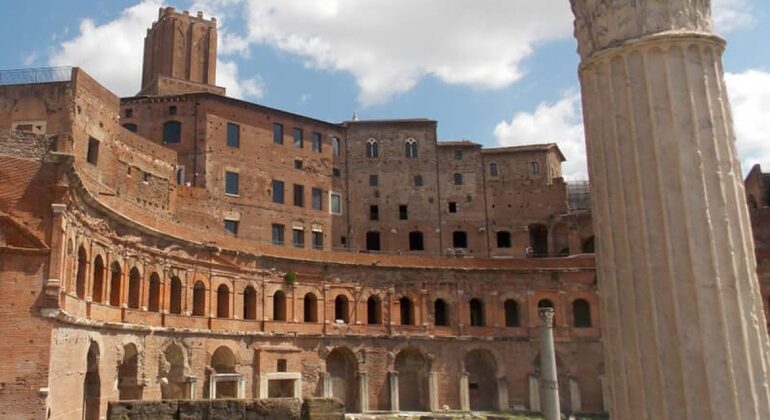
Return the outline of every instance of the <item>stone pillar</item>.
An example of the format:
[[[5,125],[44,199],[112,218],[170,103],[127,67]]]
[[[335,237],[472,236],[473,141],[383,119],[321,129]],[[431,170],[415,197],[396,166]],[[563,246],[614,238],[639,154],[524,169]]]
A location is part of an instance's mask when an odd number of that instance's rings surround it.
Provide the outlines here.
[[[579,383],[576,378],[570,378],[569,381],[570,408],[572,412],[582,412],[582,399],[580,390]]]
[[[365,413],[369,412],[369,387],[368,372],[358,372],[359,395],[360,409],[360,413]]]
[[[459,375],[459,384],[460,406],[460,411],[470,411],[469,381],[469,375],[467,371],[462,371]]]
[[[322,396],[326,398],[334,397],[333,396],[333,389],[332,376],[329,372],[325,372],[321,375],[323,375],[323,385]]]
[[[611,415],[612,419],[741,419],[770,418],[770,395],[768,391],[768,337],[761,306],[752,237],[721,60],[725,42],[711,32],[710,2],[706,0],[571,0],[581,61],[579,69],[591,184],[592,209],[597,241],[597,267]]]
[[[392,412],[399,412],[399,380],[397,371],[390,371],[389,374],[390,401],[390,408]]]
[[[505,378],[497,378],[498,400],[498,407],[499,411],[510,411],[510,404],[509,399],[507,379]]]
[[[439,379],[438,372],[432,372],[429,372],[429,383],[428,381],[429,389],[429,408],[432,412],[436,412],[440,409],[439,404]]]
[[[541,374],[539,382],[540,388],[540,400],[544,416],[546,420],[560,420],[560,405],[559,398],[558,379],[556,367],[556,361],[553,338],[553,322],[554,312],[553,308],[540,308],[539,313],[541,320],[540,349],[540,366]]]
[[[529,375],[528,386],[529,384],[529,410],[533,412],[541,412],[539,378],[533,375]]]

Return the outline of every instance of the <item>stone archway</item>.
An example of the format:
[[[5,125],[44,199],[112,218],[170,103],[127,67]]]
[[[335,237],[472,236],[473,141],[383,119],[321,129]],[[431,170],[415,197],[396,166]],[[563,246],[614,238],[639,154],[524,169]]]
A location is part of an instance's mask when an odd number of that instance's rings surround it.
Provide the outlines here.
[[[352,351],[346,348],[335,348],[326,358],[326,373],[327,371],[331,396],[338,399],[344,403],[346,412],[358,412],[360,407],[358,399],[357,361]]]
[[[124,346],[123,351],[123,357],[118,369],[118,382],[119,400],[123,401],[130,400],[142,400],[143,390],[139,379],[139,352],[135,344],[129,343]]]
[[[83,389],[83,420],[100,420],[101,385],[99,372],[100,352],[97,342],[91,342],[87,354],[87,361]]]
[[[171,344],[163,351],[160,361],[159,371],[161,390],[161,397],[163,400],[172,399],[183,399],[189,397],[188,387],[185,376],[185,357],[182,348],[176,344]]]
[[[236,358],[232,350],[224,346],[220,346],[213,354],[211,360],[212,375],[209,381],[209,392],[213,398],[238,398],[239,394],[238,389],[239,381],[235,379],[236,371]],[[215,376],[228,375],[234,376],[224,381],[217,381],[215,388],[215,392],[211,393],[211,387],[215,385],[211,379]]]
[[[499,409],[498,402],[497,365],[494,357],[489,351],[478,349],[467,353],[464,359],[464,366],[468,376],[468,393],[470,408],[473,411],[495,411]]]
[[[399,352],[395,360],[395,369],[398,373],[398,389],[399,407],[400,411],[429,411],[429,376],[430,368],[428,359],[420,350],[413,348],[407,348]]]

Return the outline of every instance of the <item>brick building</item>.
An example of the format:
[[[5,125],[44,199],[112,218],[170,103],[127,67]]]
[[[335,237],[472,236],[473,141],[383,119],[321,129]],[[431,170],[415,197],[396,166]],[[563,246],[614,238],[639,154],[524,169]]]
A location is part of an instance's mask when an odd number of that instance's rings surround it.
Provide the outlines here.
[[[490,149],[470,141],[438,141],[435,121],[421,119],[327,122],[231,98],[216,83],[216,21],[166,8],[147,32],[141,90],[136,97],[118,98],[78,68],[50,70],[36,83],[23,83],[24,71],[0,87],[0,327],[0,418],[96,419],[105,414],[107,401],[276,396],[336,396],[353,412],[457,410],[538,410],[538,306],[556,308],[556,347],[564,412],[605,413],[602,351],[591,219],[585,205],[587,192],[566,184],[561,176],[562,153],[554,143]],[[762,282],[769,181],[757,166],[747,179]]]

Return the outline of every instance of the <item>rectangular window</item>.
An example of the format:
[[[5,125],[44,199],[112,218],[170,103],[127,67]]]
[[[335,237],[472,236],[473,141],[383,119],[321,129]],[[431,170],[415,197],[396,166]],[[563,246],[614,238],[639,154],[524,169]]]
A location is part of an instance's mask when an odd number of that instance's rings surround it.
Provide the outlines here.
[[[273,126],[273,142],[276,144],[283,144],[283,125],[279,123],[274,123]]]
[[[342,214],[341,203],[341,195],[335,193],[331,193],[330,196],[330,212],[333,214]]]
[[[283,204],[284,202],[284,181],[274,180],[272,182],[272,197],[274,203]]]
[[[304,185],[294,184],[293,187],[293,201],[295,206],[302,207],[304,206]]]
[[[454,159],[457,160],[462,160],[463,154],[462,150],[457,149],[457,150],[454,151]]]
[[[170,106],[168,110],[169,115],[173,115],[172,116],[177,114],[177,106]]]
[[[318,152],[318,153],[322,152],[322,137],[320,133],[314,132],[312,134],[312,148],[313,152]]]
[[[370,175],[369,178],[369,185],[372,186],[378,186],[378,175]]]
[[[333,168],[332,172],[334,177],[341,177],[341,172],[339,168]]]
[[[93,165],[97,165],[98,163],[99,148],[100,142],[93,138],[89,138],[88,145],[87,154],[86,158],[87,162]]]
[[[495,177],[499,176],[498,175],[498,167],[497,163],[490,163],[489,170],[490,168],[490,176]]]
[[[408,220],[408,206],[406,205],[399,205],[399,219],[402,220]]]
[[[225,219],[224,224],[224,226],[225,230],[230,232],[234,235],[238,235],[239,222],[234,220],[229,220]]]
[[[322,197],[323,197],[323,193],[322,189],[318,188],[312,188],[312,208],[316,210],[322,210],[322,206],[323,202]]]
[[[423,184],[423,180],[421,175],[417,175],[415,176],[414,177],[414,186],[422,186]]]
[[[240,128],[238,124],[228,123],[227,126],[227,146],[233,148],[239,148]]]
[[[303,148],[303,130],[300,128],[294,128],[293,133],[293,144],[295,148]]]
[[[132,118],[133,116],[133,109],[131,108],[127,108],[126,110],[125,108],[124,114],[125,118]]]
[[[313,249],[319,250],[323,249],[323,232],[313,231],[312,234],[312,243]]]
[[[301,160],[294,160],[294,165],[295,169],[301,170],[303,167],[303,161]]]
[[[235,172],[225,171],[225,193],[229,195],[239,195],[239,174]]]
[[[457,213],[458,209],[457,204],[456,202],[449,202],[448,205],[448,209],[449,213]]]
[[[277,245],[284,245],[284,233],[285,229],[284,225],[280,224],[272,224],[271,228],[272,236],[272,244]]]
[[[453,179],[454,185],[455,185],[459,186],[463,184],[463,179],[462,174],[458,173],[456,173],[453,175]]]
[[[292,230],[293,236],[293,243],[294,247],[299,248],[304,248],[304,237],[305,237],[303,229],[295,228]]]
[[[378,205],[370,205],[370,220],[375,221],[379,220],[379,210]]]
[[[340,154],[340,150],[339,146],[340,146],[339,142],[339,138],[335,137],[333,137],[332,140],[332,154],[335,156],[339,156]]]

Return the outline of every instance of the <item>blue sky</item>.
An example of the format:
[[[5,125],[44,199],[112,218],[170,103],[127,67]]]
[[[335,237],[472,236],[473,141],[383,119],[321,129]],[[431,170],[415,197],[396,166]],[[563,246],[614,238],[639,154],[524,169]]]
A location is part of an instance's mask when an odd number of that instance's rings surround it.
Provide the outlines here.
[[[576,68],[578,63],[568,0],[229,0],[181,0],[163,3],[157,0],[62,0],[6,3],[5,37],[0,38],[0,69],[78,64],[117,94],[130,95],[138,90],[144,32],[154,19],[161,4],[217,17],[220,24],[220,56],[218,83],[227,87],[230,94],[258,103],[335,122],[349,119],[355,110],[362,119],[427,117],[439,121],[439,139],[469,139],[491,146],[557,141],[567,156],[564,172],[571,179],[585,178],[585,160]],[[739,151],[746,170],[752,163],[764,163],[770,170],[770,149],[767,145],[770,126],[770,2],[759,0],[713,0],[716,31],[728,39],[725,68],[735,114]]]

